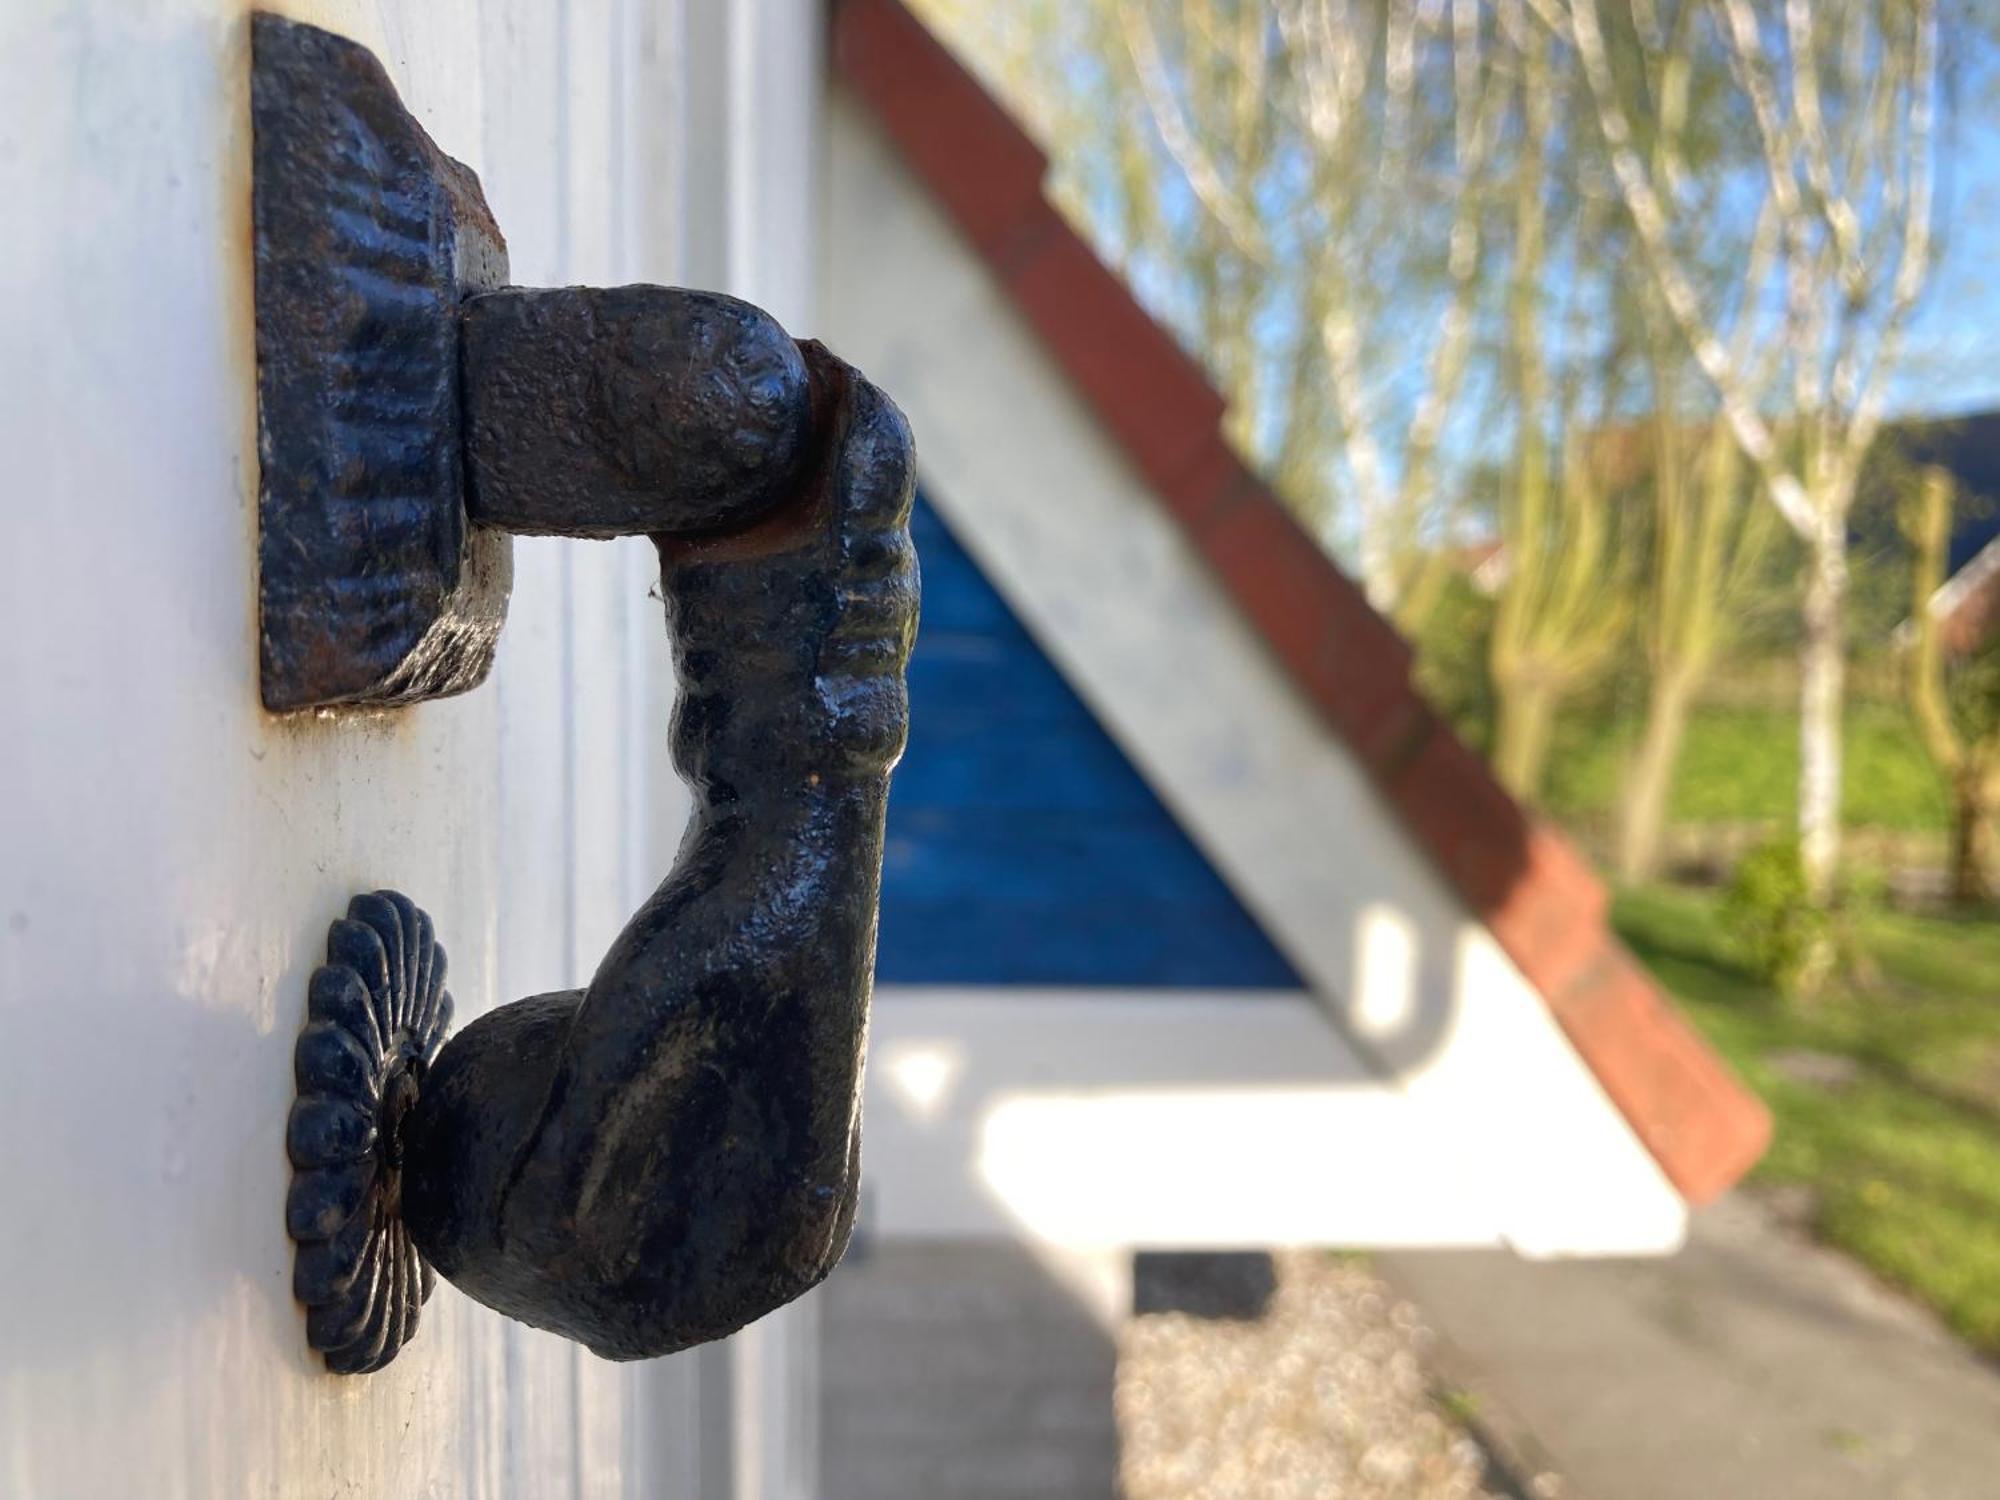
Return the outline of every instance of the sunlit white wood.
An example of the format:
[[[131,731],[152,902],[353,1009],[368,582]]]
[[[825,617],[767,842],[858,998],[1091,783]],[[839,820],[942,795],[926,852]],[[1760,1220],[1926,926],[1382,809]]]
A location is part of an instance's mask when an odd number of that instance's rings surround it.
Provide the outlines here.
[[[663,637],[651,604],[649,657],[633,631],[647,581],[635,550],[522,543],[511,619],[493,682],[464,698],[393,713],[270,719],[256,700],[254,365],[249,241],[248,33],[243,7],[214,0],[30,0],[0,8],[0,188],[10,209],[0,268],[0,442],[9,456],[0,530],[0,687],[8,706],[0,870],[0,1232],[0,1495],[29,1497],[690,1496],[700,1444],[691,1366],[614,1367],[440,1290],[416,1342],[382,1375],[341,1381],[317,1369],[289,1294],[282,1135],[306,977],[349,893],[392,883],[437,917],[462,1018],[533,990],[582,982],[659,848],[640,820],[618,816],[618,792],[649,784],[633,766],[639,721],[660,744]],[[624,278],[645,238],[620,190],[649,151],[633,138],[641,82],[678,86],[675,7],[501,0],[333,0],[288,9],[375,48],[415,112],[445,148],[480,170],[523,282]],[[649,189],[647,213],[667,218],[672,182]],[[665,1462],[651,1424],[683,1439]]]
[[[993,280],[856,103],[836,91],[830,108],[825,317],[828,339],[893,394],[911,418],[930,497],[987,575],[1303,976],[1354,1046],[1415,1102],[1429,1138],[1452,1140],[1470,1180],[1496,1195],[1497,1232],[1530,1254],[1671,1248],[1683,1232],[1685,1207],[1515,966],[1437,876],[1353,760],[1291,686],[1138,475],[1101,430]],[[1317,1142],[1329,1157],[1398,1149],[1362,1133]],[[1395,1198],[1433,1190],[1413,1182],[1380,1203],[1385,1227],[1407,1211]]]
[[[1492,1245],[1503,1237],[1495,1195],[1433,1129],[1426,1110],[1333,1030],[1309,996],[898,987],[878,990],[872,1025],[866,1104],[867,1234],[926,1239],[1006,1236],[1053,1248],[1267,1245]]]
[[[679,90],[645,89],[635,106],[648,112],[649,124],[637,132],[654,164],[680,191],[650,199],[643,212],[650,227],[635,275],[720,289],[763,305],[797,336],[814,327],[824,20],[818,0],[693,0],[676,8],[654,32],[655,45],[680,49]],[[806,1305],[788,1308],[693,1358],[701,1365],[706,1448],[700,1462],[704,1494],[739,1500],[804,1500],[816,1480],[816,1356],[809,1293]],[[654,870],[664,871],[684,825],[688,803],[668,760],[663,734],[632,771],[649,790],[645,822]],[[635,712],[651,715],[672,702],[671,667],[659,647],[659,604],[652,599],[633,648],[650,666],[636,684]],[[716,1426],[729,1429],[727,1452],[718,1451]],[[651,580],[657,572],[636,561],[633,570]]]
[[[686,154],[689,276],[695,281],[752,300],[770,311],[794,333],[810,332],[818,288],[812,250],[818,239],[824,20],[818,0],[734,0],[687,6],[685,35],[690,57],[685,111],[688,139],[713,146]]]
[[[1407,1088],[1330,1025],[1310,995],[891,986],[876,992],[866,1094],[864,1235],[917,1239],[1018,1238],[1057,1269],[1065,1252],[1141,1247],[1330,1246],[1349,1248],[1476,1247],[1515,1243],[1525,1228],[1556,1236],[1566,1253],[1643,1254],[1665,1249],[1656,1224],[1613,1213],[1537,1225],[1519,1206],[1549,1171],[1527,1161],[1494,1178],[1481,1155],[1464,1149],[1463,1122]]]

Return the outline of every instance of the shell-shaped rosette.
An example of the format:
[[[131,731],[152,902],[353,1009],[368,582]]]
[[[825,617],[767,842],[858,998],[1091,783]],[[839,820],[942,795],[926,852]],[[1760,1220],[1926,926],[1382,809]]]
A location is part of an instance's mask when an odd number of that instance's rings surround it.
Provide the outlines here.
[[[335,1373],[367,1373],[384,1367],[412,1336],[436,1277],[418,1256],[400,1216],[401,1126],[448,1029],[453,1003],[444,988],[446,957],[427,915],[400,893],[380,891],[353,897],[346,917],[330,925],[326,961],[311,977],[308,1018],[295,1047],[296,1096],[288,1122],[287,1146],[294,1173],[286,1207],[288,1233],[295,1242],[293,1294],[306,1309],[308,1341]]]

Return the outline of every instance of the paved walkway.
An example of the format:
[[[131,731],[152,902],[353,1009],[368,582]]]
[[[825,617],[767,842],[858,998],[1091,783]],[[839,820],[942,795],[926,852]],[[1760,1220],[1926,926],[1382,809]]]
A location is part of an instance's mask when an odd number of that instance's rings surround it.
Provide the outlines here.
[[[1503,1253],[1406,1253],[1376,1256],[1377,1267],[1443,1337],[1445,1377],[1491,1408],[1494,1426],[1524,1428],[1563,1475],[1562,1500],[1991,1500],[2000,1496],[2000,1373],[1972,1356],[1917,1309],[1883,1289],[1855,1264],[1800,1239],[1755,1202],[1738,1196],[1698,1214],[1685,1253],[1662,1261],[1529,1263]]]
[[[1080,1305],[1016,1245],[870,1245],[841,1265],[817,1294],[822,1361],[821,1494],[827,1500],[1110,1500],[1116,1491],[1117,1439],[1112,1407],[1115,1355],[1111,1342]]]

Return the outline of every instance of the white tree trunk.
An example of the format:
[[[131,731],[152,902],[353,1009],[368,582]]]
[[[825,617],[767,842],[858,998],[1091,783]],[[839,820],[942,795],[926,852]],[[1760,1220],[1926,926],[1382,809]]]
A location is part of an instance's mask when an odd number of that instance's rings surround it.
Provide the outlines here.
[[[1823,904],[1832,890],[1839,857],[1845,652],[1845,612],[1848,583],[1845,526],[1841,520],[1823,521],[1810,541],[1801,648],[1800,768],[1798,822],[1803,872],[1812,900]]]

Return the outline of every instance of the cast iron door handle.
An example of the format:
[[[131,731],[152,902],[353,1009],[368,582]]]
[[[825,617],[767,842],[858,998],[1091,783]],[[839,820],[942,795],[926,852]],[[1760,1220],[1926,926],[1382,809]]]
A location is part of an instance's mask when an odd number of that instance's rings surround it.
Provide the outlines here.
[[[338,1372],[380,1369],[412,1334],[434,1270],[487,1306],[620,1359],[657,1356],[730,1333],[815,1285],[843,1252],[858,1189],[859,1103],[889,774],[905,740],[919,575],[908,531],[914,464],[909,428],[890,400],[816,343],[796,343],[756,307],[712,293],[643,286],[599,290],[506,288],[504,253],[471,173],[436,152],[367,51],[329,34],[260,14],[253,31],[264,696],[274,709],[401,701],[463,690],[484,675],[505,608],[508,533],[654,538],[681,689],[671,742],[695,809],[672,873],[628,923],[586,986],[495,1008],[449,1039],[444,956],[424,912],[394,891],[358,896],[331,931],[296,1052],[288,1222],[310,1342]]]

